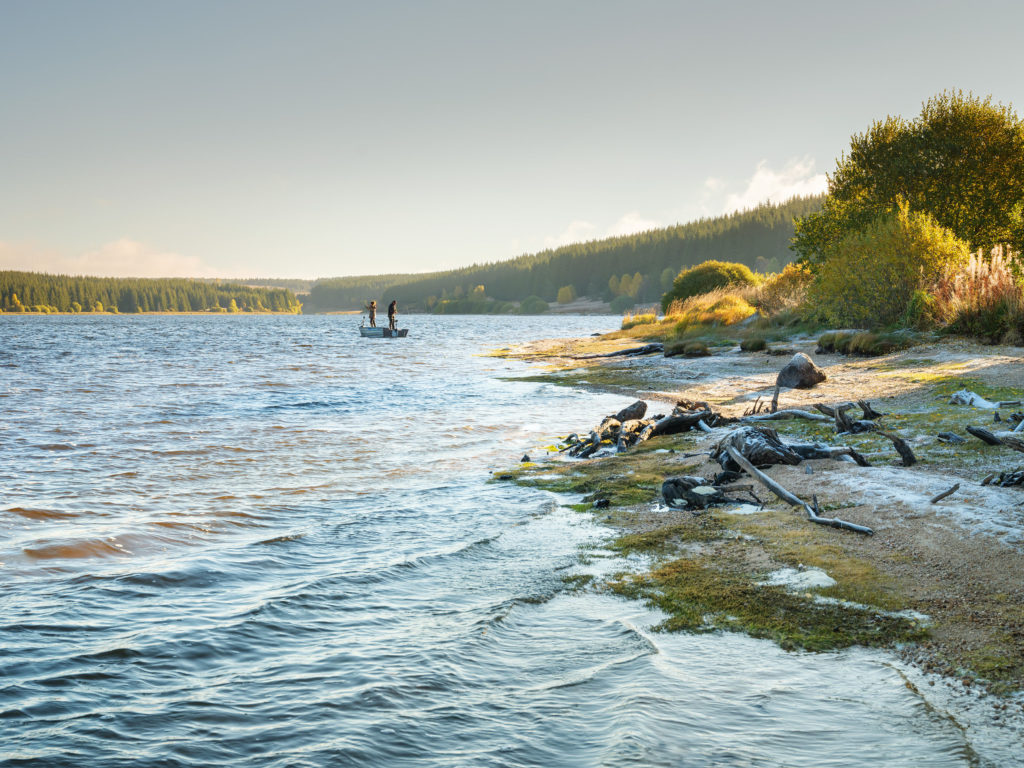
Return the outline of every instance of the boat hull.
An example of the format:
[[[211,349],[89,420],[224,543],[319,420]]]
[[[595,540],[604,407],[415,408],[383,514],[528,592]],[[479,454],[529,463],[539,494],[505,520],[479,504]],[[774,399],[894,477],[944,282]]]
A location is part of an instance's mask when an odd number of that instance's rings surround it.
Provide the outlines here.
[[[380,327],[374,327],[360,326],[359,330],[362,337],[375,338],[405,338],[408,334],[408,329],[402,329],[392,330],[388,328]]]

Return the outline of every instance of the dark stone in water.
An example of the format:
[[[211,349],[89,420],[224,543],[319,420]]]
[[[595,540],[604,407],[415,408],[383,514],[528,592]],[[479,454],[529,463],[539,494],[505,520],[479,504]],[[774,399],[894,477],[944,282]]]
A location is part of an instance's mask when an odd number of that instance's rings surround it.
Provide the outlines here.
[[[521,460],[524,463],[531,462],[531,459],[528,454],[524,454]]]
[[[604,509],[610,507],[610,499],[605,498],[595,500],[593,506],[597,509]]]

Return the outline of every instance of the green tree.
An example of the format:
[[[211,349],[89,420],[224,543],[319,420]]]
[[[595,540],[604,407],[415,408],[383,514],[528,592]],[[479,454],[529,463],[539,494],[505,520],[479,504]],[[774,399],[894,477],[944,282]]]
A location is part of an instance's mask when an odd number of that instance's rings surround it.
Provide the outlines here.
[[[822,262],[829,250],[888,211],[896,211],[898,197],[906,201],[910,210],[926,212],[974,250],[1006,244],[1019,250],[1024,246],[1024,124],[1009,107],[960,92],[944,92],[925,102],[920,115],[914,121],[892,116],[874,123],[863,133],[852,136],[849,154],[842,157],[829,181],[829,192],[822,210],[798,220],[792,249],[811,264]]]
[[[576,299],[576,292],[573,285],[566,285],[559,289],[557,295],[557,302],[560,304],[566,304],[570,303]]]

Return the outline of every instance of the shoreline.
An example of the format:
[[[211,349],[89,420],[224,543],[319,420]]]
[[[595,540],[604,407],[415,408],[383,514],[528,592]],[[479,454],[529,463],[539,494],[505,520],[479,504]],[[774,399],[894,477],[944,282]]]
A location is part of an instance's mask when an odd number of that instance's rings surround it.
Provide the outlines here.
[[[932,686],[939,679],[952,689],[991,696],[993,725],[1010,720],[1024,734],[1024,598],[1024,489],[981,485],[986,474],[1021,468],[1024,458],[1004,446],[987,446],[966,434],[967,444],[947,445],[934,438],[939,431],[963,432],[966,424],[998,430],[992,410],[948,403],[951,392],[967,387],[990,399],[1021,400],[1024,395],[1024,349],[947,340],[868,359],[814,354],[815,340],[803,335],[772,345],[786,347],[786,357],[742,352],[733,347],[703,358],[580,358],[637,345],[638,339],[585,338],[545,340],[491,352],[545,367],[541,372],[515,378],[623,395],[623,406],[636,399],[657,400],[656,411],[680,399],[706,402],[727,416],[740,416],[758,400],[771,399],[776,374],[794,352],[807,352],[829,377],[810,390],[782,390],[779,408],[811,409],[812,404],[866,399],[883,414],[882,429],[906,439],[920,461],[913,467],[902,466],[890,440],[876,433],[836,435],[831,424],[792,420],[768,422],[783,439],[852,446],[872,464],[867,468],[827,459],[769,468],[768,474],[802,499],[820,498],[823,510],[842,510],[834,515],[875,528],[872,538],[814,525],[757,486],[764,505],[761,512],[716,506],[701,514],[667,507],[661,500],[660,481],[672,475],[712,476],[721,468],[705,455],[732,427],[654,438],[617,455],[581,460],[558,455],[496,474],[498,478],[582,498],[572,509],[595,516],[619,534],[611,549],[650,556],[651,570],[581,587],[604,589],[653,604],[671,616],[662,629],[700,632],[725,629],[768,638],[785,647],[826,650],[860,645],[888,649]],[[834,586],[768,587],[765,577],[786,569],[802,574],[826,573]],[[729,605],[730,617],[709,619],[694,589],[697,584]],[[959,481],[957,493],[932,505],[930,498]],[[757,610],[774,602],[783,619],[762,617]],[[593,507],[598,498],[610,500],[607,509]],[[1024,405],[1003,409],[1003,418]],[[595,425],[579,424],[583,434]],[[789,600],[798,591],[805,601]]]

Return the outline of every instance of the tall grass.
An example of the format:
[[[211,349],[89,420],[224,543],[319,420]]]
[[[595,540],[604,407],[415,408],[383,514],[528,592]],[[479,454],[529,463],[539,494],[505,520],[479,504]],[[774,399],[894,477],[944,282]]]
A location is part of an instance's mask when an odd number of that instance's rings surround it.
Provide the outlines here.
[[[628,311],[624,314],[621,327],[622,330],[627,330],[640,325],[652,325],[658,322],[657,308],[652,307],[650,308],[637,310],[636,312]]]
[[[933,288],[931,294],[934,299],[933,310],[937,321],[944,324],[949,331],[975,336],[990,342],[1002,341],[1020,345],[1024,328],[1024,295],[1011,267],[1011,256],[1003,249],[995,249],[991,255],[972,253],[966,265],[960,269],[950,271],[943,275]]]

